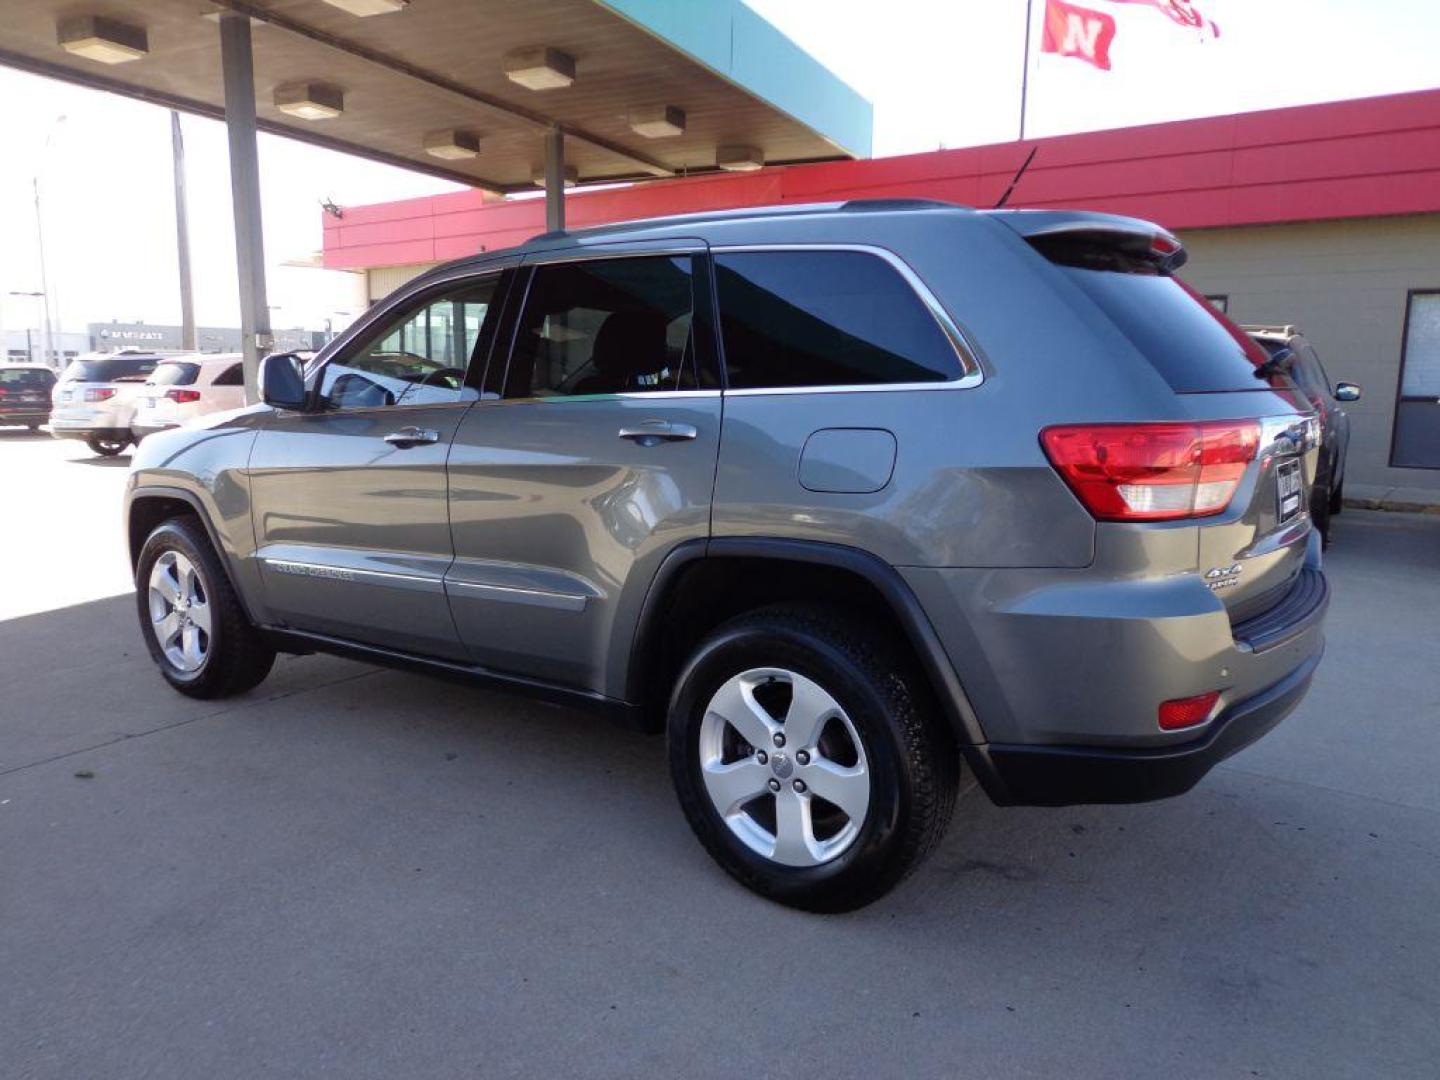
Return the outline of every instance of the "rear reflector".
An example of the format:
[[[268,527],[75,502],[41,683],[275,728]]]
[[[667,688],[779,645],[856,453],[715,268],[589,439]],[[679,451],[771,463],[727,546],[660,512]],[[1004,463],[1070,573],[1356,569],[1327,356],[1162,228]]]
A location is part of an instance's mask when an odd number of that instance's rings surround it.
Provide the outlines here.
[[[1258,420],[1181,423],[1071,425],[1048,428],[1041,432],[1041,441],[1049,460],[1079,499],[1098,521],[1162,521],[1219,514],[1226,509],[1247,467],[1258,451],[1260,432]]]
[[[99,402],[107,400],[115,396],[116,392],[115,388],[91,388],[84,391],[84,400],[87,402]]]
[[[1219,691],[1215,690],[1189,698],[1169,700],[1160,704],[1158,712],[1159,727],[1163,730],[1176,730],[1190,727],[1203,723],[1208,719],[1219,696]]]
[[[190,390],[181,390],[173,389],[166,392],[164,396],[175,402],[180,404],[191,403],[200,400],[201,395],[198,391]]]

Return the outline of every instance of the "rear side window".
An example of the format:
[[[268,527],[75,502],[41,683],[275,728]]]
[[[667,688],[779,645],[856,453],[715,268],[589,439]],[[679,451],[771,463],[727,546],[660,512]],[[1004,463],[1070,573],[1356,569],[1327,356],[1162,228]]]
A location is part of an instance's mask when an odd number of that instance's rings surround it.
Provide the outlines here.
[[[861,251],[795,250],[722,253],[715,260],[717,294],[728,382],[731,389],[807,387],[942,382],[960,378],[964,374],[954,346],[909,283],[882,257]]]
[[[1059,262],[1060,270],[1093,302],[1178,393],[1253,390],[1290,385],[1289,376],[1278,372],[1268,379],[1257,378],[1257,368],[1268,360],[1267,353],[1206,299],[1179,280],[1138,263],[1132,267],[1095,269]]]
[[[200,369],[198,364],[178,362],[160,363],[150,376],[148,382],[154,385],[169,385],[173,386],[190,385],[196,381]]]
[[[241,363],[237,363],[227,368],[214,378],[211,385],[218,386],[243,386],[243,367]]]
[[[507,398],[538,398],[703,389],[717,382],[698,347],[703,343],[692,330],[694,299],[692,256],[682,255],[591,259],[573,263],[543,265],[535,269],[518,326],[504,393]]]

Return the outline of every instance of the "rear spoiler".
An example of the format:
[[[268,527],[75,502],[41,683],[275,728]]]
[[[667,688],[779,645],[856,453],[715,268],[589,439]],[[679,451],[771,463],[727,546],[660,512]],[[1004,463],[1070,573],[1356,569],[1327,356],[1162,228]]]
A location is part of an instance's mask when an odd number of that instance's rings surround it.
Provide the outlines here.
[[[1162,273],[1171,273],[1186,262],[1188,255],[1179,239],[1163,227],[1141,219],[1088,211],[1015,210],[986,212],[1021,236],[1052,260],[1071,263],[1066,250],[1079,248],[1106,249],[1149,264]]]

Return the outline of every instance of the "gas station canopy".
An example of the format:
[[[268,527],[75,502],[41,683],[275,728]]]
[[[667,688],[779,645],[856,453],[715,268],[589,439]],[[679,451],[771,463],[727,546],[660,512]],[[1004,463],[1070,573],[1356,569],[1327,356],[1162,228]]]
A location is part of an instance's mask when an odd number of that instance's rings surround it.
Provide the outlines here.
[[[248,17],[251,28],[256,128],[503,193],[543,185],[547,134],[564,133],[563,182],[649,178],[782,163],[869,156],[871,105],[739,0],[277,0],[211,3],[204,0],[109,0],[89,6],[71,0],[30,0],[6,4],[0,32],[0,63],[212,117],[226,116],[218,15],[224,11]]]

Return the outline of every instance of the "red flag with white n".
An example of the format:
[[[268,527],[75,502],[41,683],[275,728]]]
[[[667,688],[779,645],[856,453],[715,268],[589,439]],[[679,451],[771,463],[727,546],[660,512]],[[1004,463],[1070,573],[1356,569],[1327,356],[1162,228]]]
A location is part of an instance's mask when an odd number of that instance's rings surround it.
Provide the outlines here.
[[[1113,16],[1061,0],[1046,0],[1046,4],[1041,51],[1081,59],[1102,70],[1111,70],[1110,47],[1115,35],[1116,25]]]

